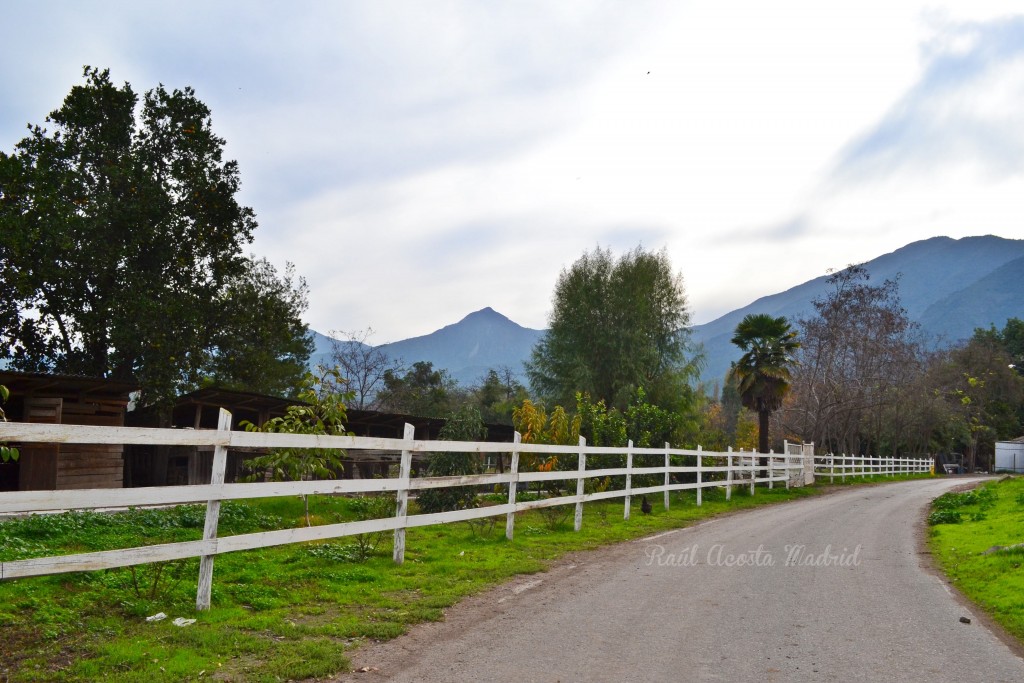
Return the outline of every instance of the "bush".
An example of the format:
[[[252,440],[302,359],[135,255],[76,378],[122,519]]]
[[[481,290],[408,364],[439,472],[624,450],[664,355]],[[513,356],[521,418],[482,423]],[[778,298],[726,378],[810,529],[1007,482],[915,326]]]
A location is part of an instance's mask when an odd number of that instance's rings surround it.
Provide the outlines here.
[[[930,526],[941,524],[959,524],[962,520],[960,512],[948,509],[939,509],[933,511],[929,516],[927,521]]]
[[[425,513],[432,513],[472,508],[477,506],[475,486],[424,489],[417,498],[420,510]],[[458,441],[475,441],[485,438],[486,430],[479,413],[474,407],[466,407],[450,415],[439,434],[441,440]],[[431,477],[452,476],[477,474],[481,472],[479,455],[471,453],[457,453],[444,452],[431,454],[428,459],[427,475]]]

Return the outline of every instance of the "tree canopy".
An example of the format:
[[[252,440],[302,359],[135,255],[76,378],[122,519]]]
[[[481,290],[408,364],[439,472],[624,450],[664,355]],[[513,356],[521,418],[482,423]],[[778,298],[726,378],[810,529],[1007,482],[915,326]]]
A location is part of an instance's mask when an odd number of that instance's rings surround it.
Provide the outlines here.
[[[292,365],[309,357],[300,340],[306,333],[297,316],[305,304],[303,288],[278,279],[266,263],[243,258],[242,250],[256,227],[254,212],[236,201],[241,181],[237,164],[223,159],[224,140],[213,133],[210,110],[190,88],[167,90],[162,84],[139,98],[129,84],[115,85],[107,71],[86,67],[84,84],[74,86],[60,108],[46,117],[47,128],[34,125],[12,154],[0,153],[0,287],[0,355],[19,370],[60,372],[138,381],[143,388],[143,404],[168,404],[178,392],[197,386],[203,376],[241,378],[241,371],[227,371],[230,335],[251,334],[253,325],[288,328],[284,333],[258,334],[288,348],[270,355]],[[282,381],[272,380],[251,388],[278,391]]]
[[[534,348],[527,372],[533,390],[546,401],[573,406],[576,393],[581,392],[620,410],[625,410],[639,387],[645,389],[651,401],[659,405],[672,400],[680,385],[679,380],[693,366],[687,364],[686,354],[690,316],[681,275],[673,272],[666,250],[651,253],[638,247],[615,259],[610,250],[598,248],[588,252],[560,274],[555,288],[548,332]]]
[[[462,402],[462,397],[457,384],[444,369],[436,370],[430,361],[418,361],[401,377],[392,369],[385,370],[383,381],[384,386],[377,395],[376,406],[379,410],[401,413],[424,417],[442,417],[454,411]]]
[[[915,387],[914,378],[923,371],[922,351],[913,339],[915,330],[900,302],[898,278],[875,284],[870,283],[870,275],[862,265],[852,265],[829,276],[830,291],[823,297],[814,300],[815,315],[801,321],[802,344],[794,377],[794,398],[787,406],[786,425],[789,430],[827,450],[838,453],[895,453],[899,442],[909,442],[914,420],[907,407],[921,404],[908,398]]]

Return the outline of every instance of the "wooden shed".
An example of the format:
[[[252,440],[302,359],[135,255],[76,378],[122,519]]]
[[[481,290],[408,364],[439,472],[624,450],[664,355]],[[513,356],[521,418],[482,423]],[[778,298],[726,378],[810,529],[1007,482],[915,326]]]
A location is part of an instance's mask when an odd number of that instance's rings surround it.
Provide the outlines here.
[[[186,429],[216,429],[221,407],[232,413],[232,430],[242,430],[241,422],[246,421],[261,425],[269,419],[284,414],[288,407],[299,402],[261,394],[210,387],[200,389],[180,396],[175,403],[171,417],[171,427]],[[209,484],[212,469],[213,447],[135,446],[129,447],[125,455],[125,487]],[[224,481],[231,482],[237,481],[246,474],[243,465],[245,459],[252,456],[253,452],[229,448]],[[156,427],[158,421],[156,413],[144,411],[128,416],[131,426]]]
[[[8,420],[35,423],[122,426],[131,393],[139,389],[135,383],[87,377],[0,371],[0,383],[10,390],[10,399],[4,407]],[[19,461],[0,464],[0,490],[50,490],[123,487],[123,446],[78,444],[22,445]]]

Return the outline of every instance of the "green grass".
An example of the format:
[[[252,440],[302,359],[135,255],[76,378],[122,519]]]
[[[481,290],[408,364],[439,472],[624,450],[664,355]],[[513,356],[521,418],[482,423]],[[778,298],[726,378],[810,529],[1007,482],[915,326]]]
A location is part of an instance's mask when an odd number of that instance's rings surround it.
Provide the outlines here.
[[[974,491],[944,495],[934,501],[929,519],[930,529],[929,545],[940,567],[957,587],[1018,639],[1024,640],[1024,546],[985,554],[989,549],[998,546],[1013,546],[1024,542],[1024,478],[1018,477],[988,484]]]
[[[630,521],[622,520],[622,499],[586,505],[582,532],[573,532],[571,516],[555,529],[536,510],[517,516],[514,542],[505,541],[503,517],[490,529],[459,524],[408,529],[405,565],[397,566],[391,561],[391,535],[362,563],[346,538],[221,555],[216,558],[211,611],[194,612],[198,559],[164,564],[0,582],[0,680],[21,681],[280,681],[329,676],[349,667],[345,652],[366,639],[388,639],[404,633],[412,623],[443,619],[443,608],[519,574],[540,572],[565,553],[644,536],[665,529],[681,527],[717,514],[816,494],[821,488],[792,489],[759,487],[754,497],[738,485],[728,503],[722,490],[704,490],[704,505],[697,508],[693,490],[673,494],[670,512],[663,509],[660,496],[651,496],[654,514],[643,516],[636,500]],[[205,507],[183,506],[169,511],[136,510],[121,514],[68,513],[0,523],[0,561],[201,538]],[[303,525],[302,503],[298,498],[224,503],[219,527],[221,536]],[[316,497],[311,506],[315,525],[352,519],[356,513],[347,497]],[[192,626],[176,627],[170,622],[176,617],[197,618]],[[144,617],[165,611],[167,620],[149,623]]]

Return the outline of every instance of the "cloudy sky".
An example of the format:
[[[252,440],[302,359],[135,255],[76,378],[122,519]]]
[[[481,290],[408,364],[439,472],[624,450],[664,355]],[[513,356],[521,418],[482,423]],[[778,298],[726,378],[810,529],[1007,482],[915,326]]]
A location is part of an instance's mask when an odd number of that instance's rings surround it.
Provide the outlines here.
[[[684,279],[697,324],[847,264],[872,258],[935,235],[1024,237],[1024,14],[1019,2],[848,2],[525,1],[201,2],[55,2],[0,0],[0,149],[8,151],[81,81],[82,65],[110,68],[114,82],[129,81],[139,93],[157,85],[192,87],[213,112],[213,125],[242,169],[242,201],[256,210],[260,225],[250,251],[281,266],[293,261],[312,287],[307,321],[318,331],[375,328],[377,344],[425,334],[488,305],[527,327],[545,327],[558,272],[593,247],[665,249]]]

